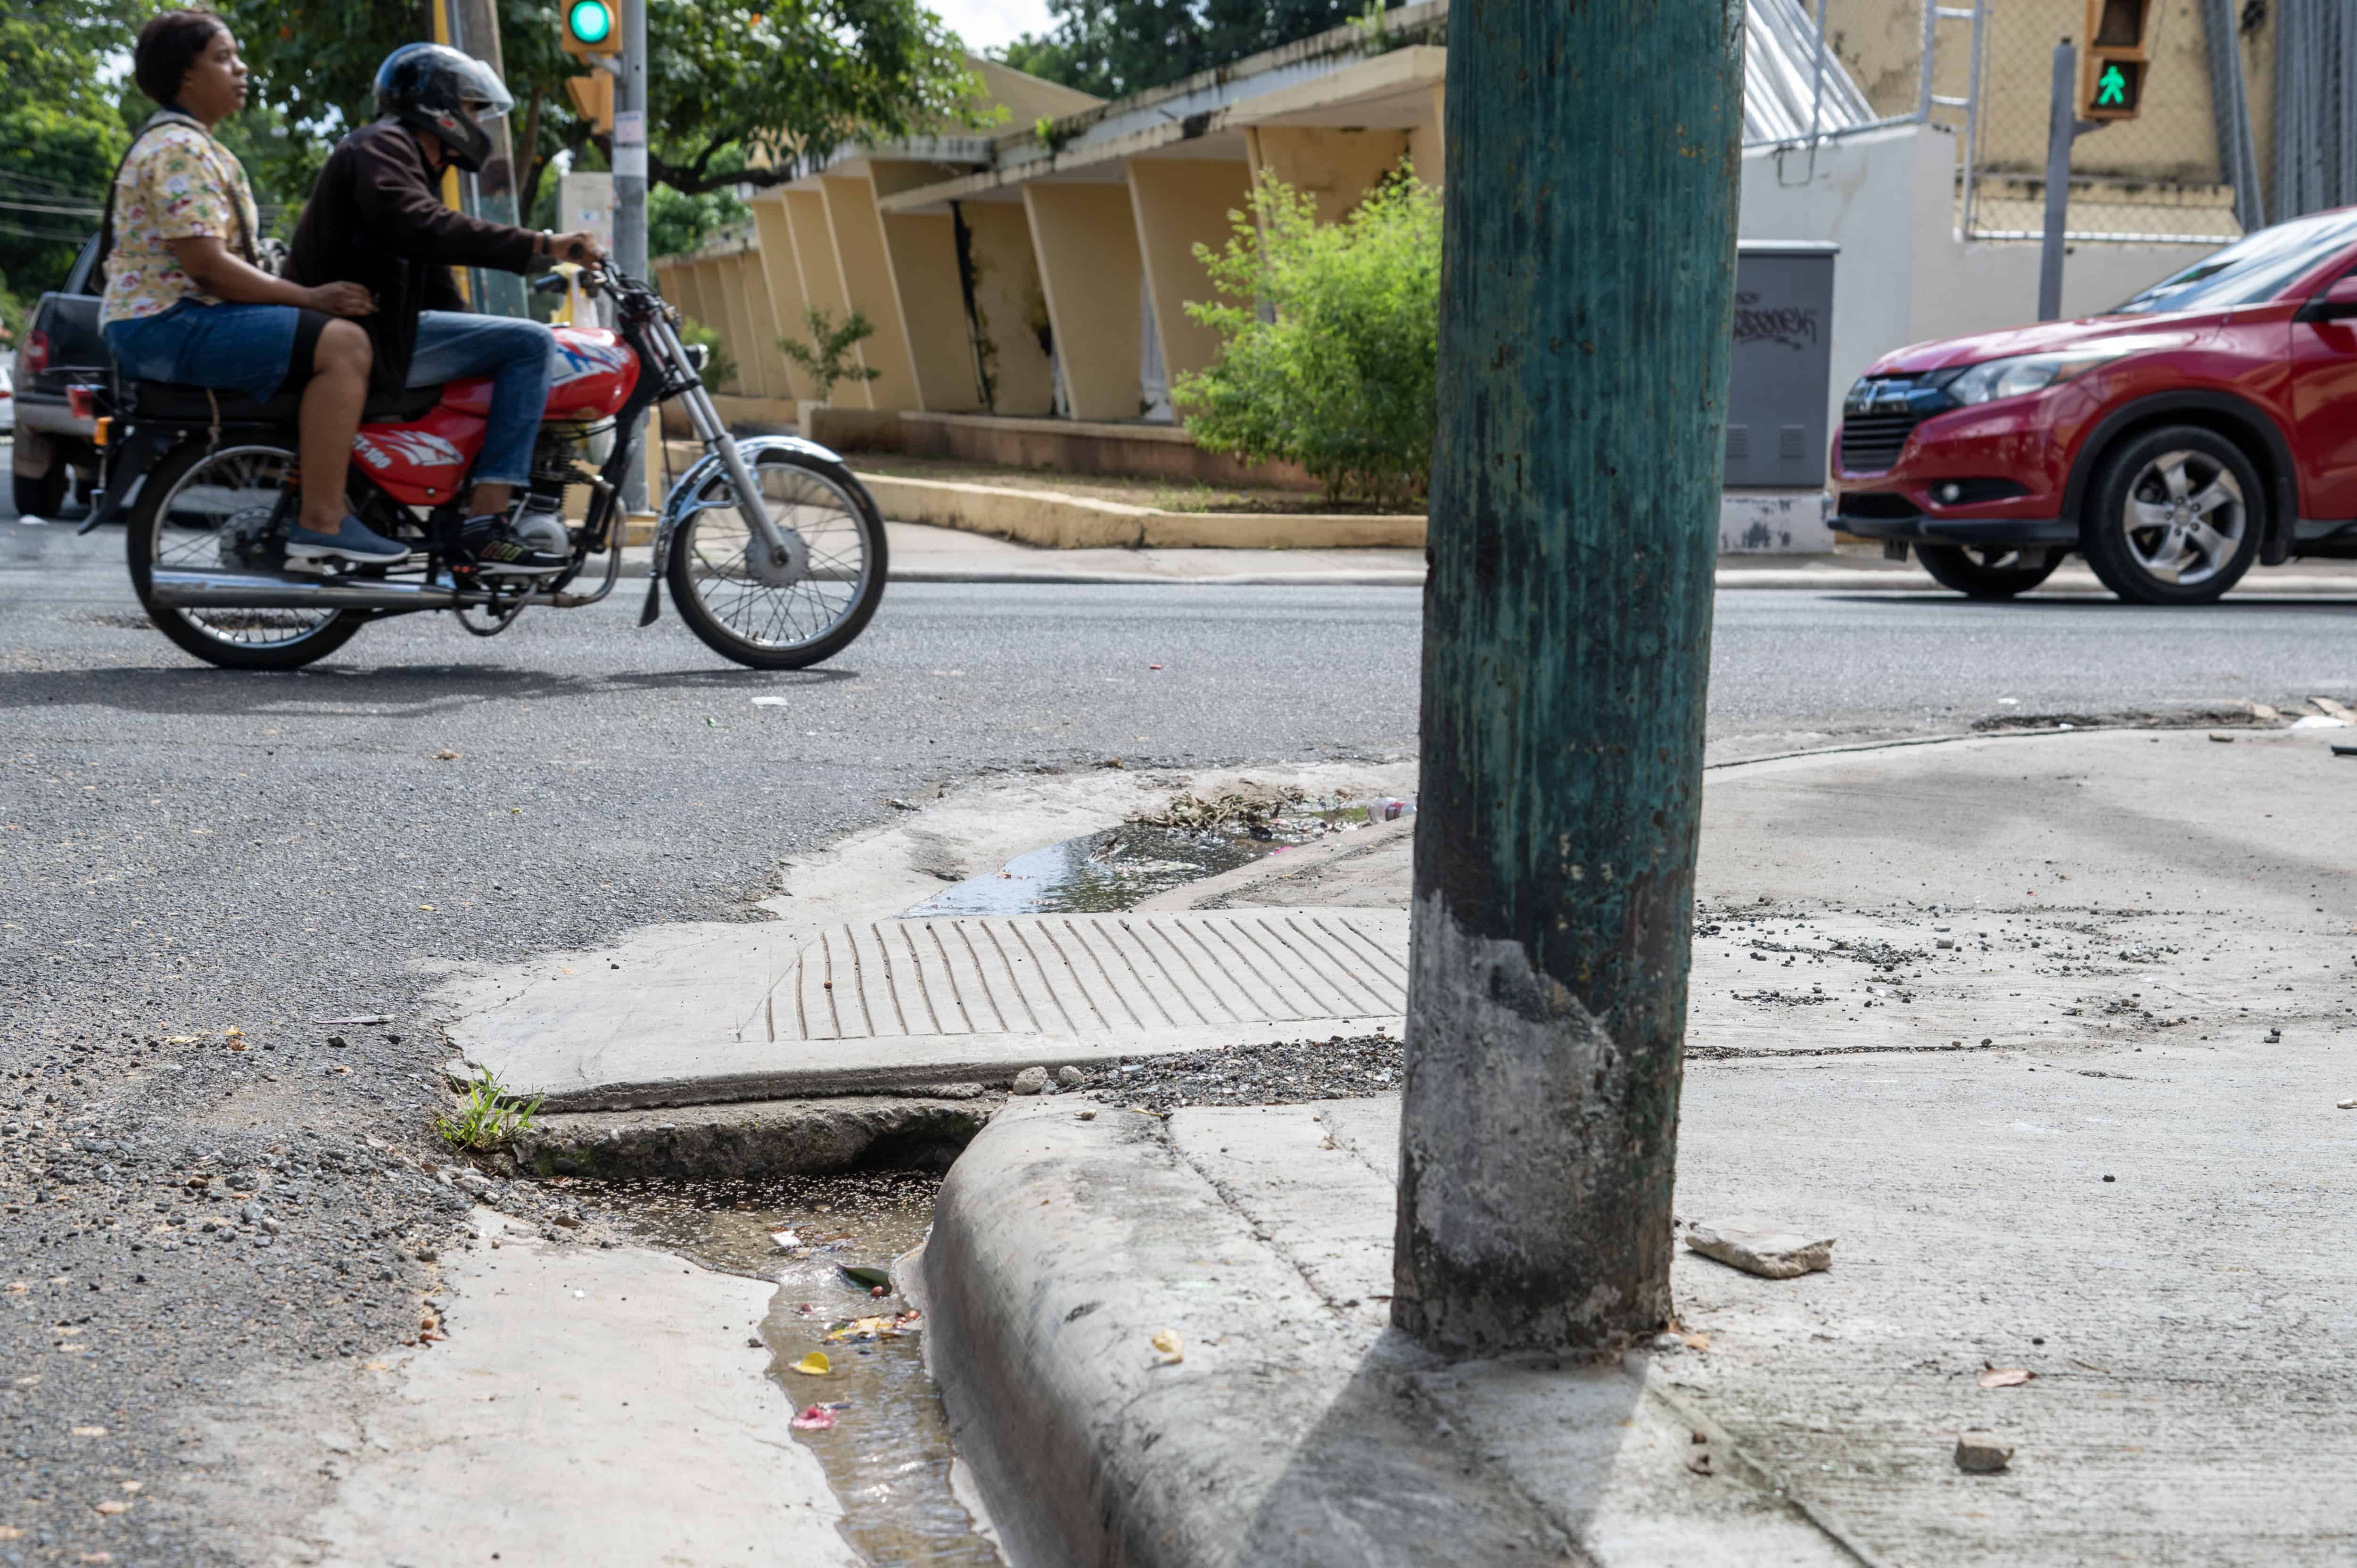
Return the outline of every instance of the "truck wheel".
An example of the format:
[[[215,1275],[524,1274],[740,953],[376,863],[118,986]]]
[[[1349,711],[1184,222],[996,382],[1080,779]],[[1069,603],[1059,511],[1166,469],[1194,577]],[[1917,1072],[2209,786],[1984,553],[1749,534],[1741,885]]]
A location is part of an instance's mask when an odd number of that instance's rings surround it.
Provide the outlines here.
[[[2062,549],[1989,549],[1943,545],[1920,545],[1916,551],[1926,572],[1939,584],[1975,600],[2008,599],[2040,585],[2057,569],[2064,553]]]
[[[13,503],[19,516],[51,517],[64,502],[70,472],[61,462],[40,476],[30,476],[21,473],[13,474]]]
[[[2266,521],[2266,492],[2255,467],[2235,444],[2206,427],[2166,426],[2133,438],[2105,456],[2091,490],[2081,527],[2082,547],[2098,578],[2121,600],[2150,606],[2214,603],[2242,577],[2255,559]]]

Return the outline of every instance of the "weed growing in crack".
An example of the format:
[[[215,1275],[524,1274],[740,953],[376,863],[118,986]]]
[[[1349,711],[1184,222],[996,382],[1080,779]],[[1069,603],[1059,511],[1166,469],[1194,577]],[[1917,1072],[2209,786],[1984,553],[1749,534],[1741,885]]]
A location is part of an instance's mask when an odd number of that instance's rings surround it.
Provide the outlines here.
[[[529,1127],[544,1096],[535,1096],[528,1103],[504,1090],[487,1069],[471,1082],[465,1099],[456,1112],[436,1117],[433,1129],[453,1148],[468,1153],[490,1152],[506,1144],[518,1133]]]

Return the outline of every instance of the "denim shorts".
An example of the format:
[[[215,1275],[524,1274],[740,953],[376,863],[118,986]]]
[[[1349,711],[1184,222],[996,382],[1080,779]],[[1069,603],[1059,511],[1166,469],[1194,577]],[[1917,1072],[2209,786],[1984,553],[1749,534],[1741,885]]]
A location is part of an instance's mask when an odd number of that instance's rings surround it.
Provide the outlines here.
[[[245,304],[206,305],[185,298],[161,314],[109,323],[103,331],[123,379],[182,383],[244,393],[257,400],[267,400],[286,381],[301,313],[294,306]]]

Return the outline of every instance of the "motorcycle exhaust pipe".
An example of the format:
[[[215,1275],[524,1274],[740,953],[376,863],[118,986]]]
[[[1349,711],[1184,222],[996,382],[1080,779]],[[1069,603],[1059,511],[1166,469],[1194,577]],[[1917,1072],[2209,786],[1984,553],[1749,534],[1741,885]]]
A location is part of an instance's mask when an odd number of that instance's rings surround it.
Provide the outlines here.
[[[309,578],[269,574],[158,569],[151,571],[150,597],[158,606],[192,608],[330,608],[421,610],[455,607],[461,600],[455,590],[414,581]]]

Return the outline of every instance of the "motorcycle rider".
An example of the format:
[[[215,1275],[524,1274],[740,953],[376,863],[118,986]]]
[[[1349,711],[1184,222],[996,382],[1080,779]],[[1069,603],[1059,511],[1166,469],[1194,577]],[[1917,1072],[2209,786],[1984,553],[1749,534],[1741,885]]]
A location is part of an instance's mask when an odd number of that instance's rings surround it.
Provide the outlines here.
[[[553,519],[525,520],[520,532],[506,516],[514,493],[528,483],[532,453],[559,357],[551,329],[533,320],[469,313],[449,270],[455,263],[525,274],[557,260],[599,261],[603,250],[587,231],[556,235],[473,218],[443,205],[438,184],[447,166],[480,173],[491,147],[484,123],[510,113],[513,99],[488,66],[453,48],[416,42],[395,49],[382,64],[373,82],[378,120],[343,138],[320,172],[296,232],[285,275],[304,285],[351,282],[372,291],[378,309],[365,323],[375,349],[371,390],[382,393],[484,374],[495,378],[490,411],[465,519],[457,529],[458,557],[486,575],[542,575],[564,569],[566,555],[543,546],[563,537]]]

